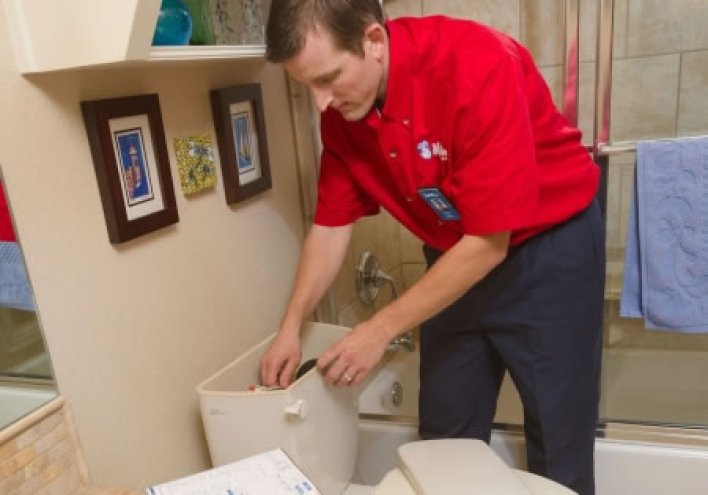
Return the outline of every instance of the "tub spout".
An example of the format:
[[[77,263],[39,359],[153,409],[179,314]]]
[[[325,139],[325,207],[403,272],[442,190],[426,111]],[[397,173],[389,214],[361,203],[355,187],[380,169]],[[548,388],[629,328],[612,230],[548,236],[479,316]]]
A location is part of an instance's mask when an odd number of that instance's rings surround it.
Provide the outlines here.
[[[408,352],[414,352],[416,348],[411,330],[407,332],[392,340],[387,347],[386,351],[395,351],[402,350]]]
[[[382,270],[375,256],[370,252],[364,252],[360,260],[357,270],[356,287],[359,300],[366,306],[372,306],[378,294],[378,289],[383,286],[388,284],[390,288],[392,301],[398,298],[398,294],[395,282],[393,278]],[[403,350],[409,352],[415,351],[415,345],[412,333],[409,331],[392,340],[387,347],[386,351],[392,351]]]

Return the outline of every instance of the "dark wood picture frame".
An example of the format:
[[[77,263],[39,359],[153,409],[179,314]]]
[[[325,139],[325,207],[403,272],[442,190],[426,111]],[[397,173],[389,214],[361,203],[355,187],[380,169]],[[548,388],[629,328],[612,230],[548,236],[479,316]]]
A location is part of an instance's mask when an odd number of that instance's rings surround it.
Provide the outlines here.
[[[263,104],[260,84],[253,83],[230,87],[215,89],[210,92],[211,105],[219,152],[226,200],[228,204],[236,203],[247,199],[272,187]]]
[[[121,243],[178,222],[178,215],[158,97],[157,93],[80,102],[81,108],[90,146],[110,242]]]

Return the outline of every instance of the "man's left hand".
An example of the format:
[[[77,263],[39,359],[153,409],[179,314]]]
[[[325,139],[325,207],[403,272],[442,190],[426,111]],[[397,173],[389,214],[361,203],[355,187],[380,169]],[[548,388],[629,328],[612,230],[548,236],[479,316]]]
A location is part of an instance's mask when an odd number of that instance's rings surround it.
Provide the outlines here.
[[[336,386],[355,386],[361,383],[381,359],[389,342],[385,333],[369,322],[364,322],[354,327],[350,332],[340,339],[322,354],[317,361],[317,366],[322,372],[327,383]]]

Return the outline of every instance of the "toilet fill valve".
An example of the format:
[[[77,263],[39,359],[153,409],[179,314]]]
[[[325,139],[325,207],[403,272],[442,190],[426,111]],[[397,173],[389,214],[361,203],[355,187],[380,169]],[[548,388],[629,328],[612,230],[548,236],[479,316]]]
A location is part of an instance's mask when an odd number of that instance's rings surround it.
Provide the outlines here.
[[[295,376],[295,380],[298,380],[300,378],[313,368],[315,367],[317,360],[313,358],[301,363],[296,372]],[[251,392],[266,392],[270,391],[283,390],[283,388],[277,385],[273,386],[269,386],[252,384],[247,387],[246,391]]]

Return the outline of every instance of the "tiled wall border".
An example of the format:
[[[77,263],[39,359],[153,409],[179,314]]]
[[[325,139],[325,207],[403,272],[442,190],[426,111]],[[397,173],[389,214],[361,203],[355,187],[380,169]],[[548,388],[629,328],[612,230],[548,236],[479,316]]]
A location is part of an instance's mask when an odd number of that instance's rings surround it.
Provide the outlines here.
[[[4,429],[0,433],[0,493],[16,495],[73,495],[89,485],[88,469],[77,436],[72,415],[64,399],[60,396]]]

